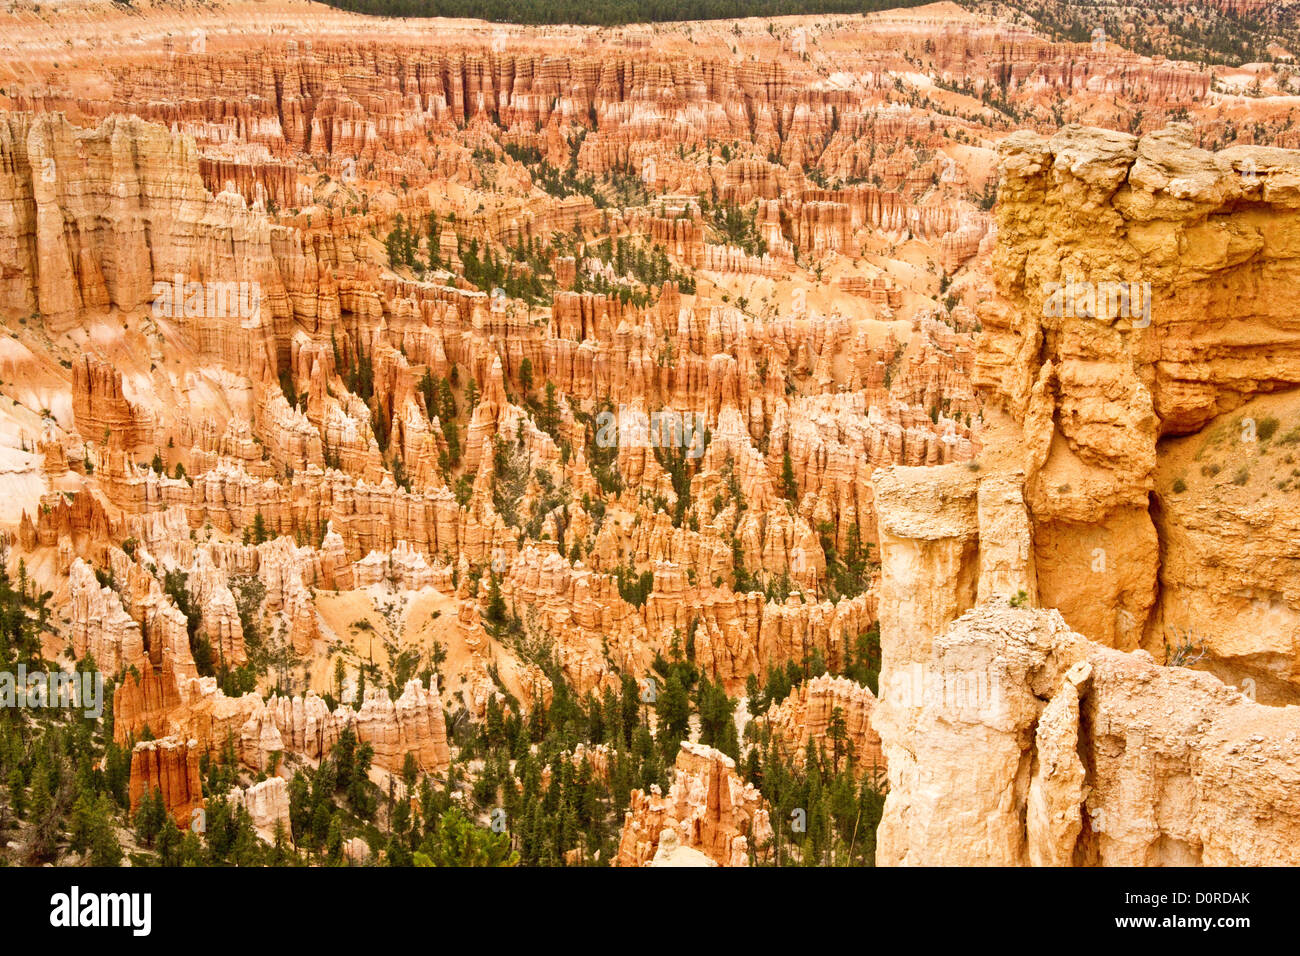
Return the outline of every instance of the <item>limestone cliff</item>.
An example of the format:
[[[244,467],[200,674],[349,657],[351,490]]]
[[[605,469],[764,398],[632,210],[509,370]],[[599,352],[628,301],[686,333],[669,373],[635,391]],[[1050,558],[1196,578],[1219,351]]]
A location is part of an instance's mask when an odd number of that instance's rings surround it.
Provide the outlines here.
[[[915,684],[890,684],[874,717],[888,762],[889,793],[878,837],[878,863],[893,865],[1295,865],[1300,859],[1295,829],[1300,816],[1300,770],[1294,744],[1300,731],[1300,708],[1261,706],[1209,674],[1156,664],[1143,650],[1127,653],[1103,647],[1072,631],[1057,611],[1016,610],[995,599],[966,613],[934,638],[932,656],[919,668]]]
[[[1279,700],[1294,697],[1295,635],[1300,624],[1297,566],[1286,533],[1285,508],[1272,507],[1273,481],[1259,482],[1253,494],[1232,496],[1228,478],[1241,485],[1269,464],[1252,453],[1237,472],[1179,499],[1196,469],[1216,476],[1223,464],[1201,459],[1158,481],[1177,435],[1229,436],[1264,456],[1253,427],[1267,415],[1242,408],[1259,396],[1293,390],[1300,384],[1300,331],[1286,292],[1300,282],[1300,155],[1288,150],[1240,146],[1214,153],[1195,147],[1187,127],[1176,124],[1143,137],[1070,126],[1049,139],[1021,131],[1003,142],[994,275],[999,296],[982,311],[984,328],[975,365],[975,382],[1014,423],[989,457],[1023,469],[1031,527],[1038,602],[1060,609],[1071,626],[1104,644],[1162,655],[1171,635],[1194,631],[1225,678],[1251,678]]]

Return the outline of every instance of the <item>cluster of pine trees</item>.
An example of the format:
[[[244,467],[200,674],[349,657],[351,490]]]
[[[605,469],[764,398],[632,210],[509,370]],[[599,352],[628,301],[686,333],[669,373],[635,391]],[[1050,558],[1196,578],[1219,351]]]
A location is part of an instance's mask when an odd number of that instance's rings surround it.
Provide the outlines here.
[[[732,202],[712,204],[707,210],[711,225],[721,236],[724,242],[742,249],[748,256],[763,256],[767,251],[767,244],[758,231],[757,222],[757,207],[742,207]]]
[[[446,452],[440,453],[439,463],[445,475],[450,475],[453,469],[460,464],[462,454],[458,420],[460,412],[454,393],[451,380],[440,376],[434,377],[427,368],[417,386],[424,402],[426,414],[430,419],[437,417],[448,447]]]
[[[871,552],[874,545],[870,542],[863,543],[856,525],[850,527],[846,535],[846,545],[842,555],[835,545],[833,528],[828,522],[818,525],[819,541],[822,547],[826,564],[829,596],[834,600],[851,598],[860,594],[868,588],[879,563],[872,558]]]
[[[536,656],[553,683],[552,701],[534,700],[523,717],[517,701],[508,695],[506,705],[490,700],[483,723],[468,730],[462,760],[482,759],[484,767],[472,786],[475,806],[503,829],[524,865],[554,865],[565,862],[607,866],[616,848],[623,812],[628,808],[632,789],[667,785],[665,762],[650,730],[651,715],[643,690],[630,676],[623,676],[620,687],[579,697],[571,690],[552,655]],[[609,752],[603,773],[590,761],[591,746],[604,743]],[[575,756],[580,743],[584,749],[582,757]]]
[[[1136,17],[1130,10],[1116,11],[1067,3],[1062,0],[1044,0],[1026,11],[1043,31],[1054,39],[1078,43],[1094,42],[1104,37],[1106,41],[1145,56],[1162,55],[1170,58],[1236,66],[1249,62],[1267,62],[1275,59],[1269,45],[1275,38],[1285,38],[1294,31],[1294,18],[1279,17],[1273,10],[1233,11],[1208,3],[1167,6],[1154,2],[1141,4],[1141,13]]]
[[[112,823],[127,805],[130,753],[112,742],[111,710],[101,722],[87,717],[81,708],[26,708],[0,707],[0,848],[10,843],[20,847],[11,860],[34,865],[55,861],[65,852],[74,852],[93,865],[113,866],[121,861],[122,850]],[[42,658],[42,634],[48,629],[50,592],[40,592],[20,559],[16,579],[7,572],[8,549],[0,548],[0,670],[15,675],[20,664],[30,672],[53,671],[57,665]],[[87,655],[77,664],[77,671],[89,674],[98,670],[92,655]],[[111,702],[114,683],[105,681],[104,699]]]
[[[483,764],[471,786],[474,809],[505,837],[523,865],[608,865],[616,851],[621,822],[633,789],[667,788],[669,769],[694,724],[697,740],[737,759],[738,771],[769,800],[775,836],[769,845],[751,846],[752,862],[762,865],[873,865],[876,831],[884,802],[882,773],[853,752],[842,711],[832,715],[826,752],[812,746],[800,755],[791,754],[768,731],[756,732],[747,742],[739,739],[735,716],[737,702],[694,664],[694,623],[687,634],[675,637],[666,656],[658,654],[649,676],[640,681],[624,673],[618,686],[578,696],[567,683],[551,648],[515,648],[540,666],[553,684],[552,702],[533,700],[526,716],[508,691],[504,703],[492,698],[482,722],[460,721],[461,761]],[[805,679],[828,671],[819,654],[772,669],[762,690],[755,676],[746,690],[758,714],[785,697]],[[858,680],[878,664],[878,640],[871,631],[846,648],[842,672]],[[599,763],[592,759],[596,744],[605,747]]]
[[[0,709],[0,774],[7,799],[0,806],[0,841],[21,847],[13,861],[33,865],[58,861],[65,852],[75,852],[92,865],[113,866],[121,862],[123,853],[114,825],[127,806],[131,754],[111,741],[111,720],[99,725],[78,711],[29,711],[17,708]],[[95,663],[89,658],[83,663],[93,669]],[[111,696],[112,686],[106,685],[105,694]]]
[[[785,16],[801,14],[852,14],[919,5],[924,0],[742,0],[620,0],[599,4],[585,4],[571,0],[328,0],[329,6],[365,14],[393,17],[446,17],[484,19],[489,21],[524,24],[573,24],[607,26],[637,23]]]
[[[657,290],[666,282],[673,282],[684,294],[695,294],[696,284],[693,276],[674,267],[661,245],[647,246],[624,237],[616,239],[608,238],[596,243],[587,243],[583,251],[583,256],[607,265],[612,268],[615,278],[611,280],[602,273],[586,274],[581,269],[575,278],[574,291],[586,291],[617,296],[621,301],[642,307],[654,300]]]
[[[535,243],[530,250],[527,245],[515,249],[512,258],[499,258],[490,243],[481,248],[477,239],[472,239],[460,246],[459,253],[462,263],[462,277],[477,288],[495,294],[498,289],[509,298],[522,300],[530,305],[549,303],[549,297],[554,287],[553,277],[546,275],[550,268]]]
[[[395,218],[393,227],[385,241],[385,247],[390,263],[394,267],[424,268],[417,258],[420,239],[419,234],[413,223],[408,226],[404,221],[403,215],[399,213]],[[431,257],[436,251],[436,247],[430,242]],[[434,267],[431,261],[429,268]]]

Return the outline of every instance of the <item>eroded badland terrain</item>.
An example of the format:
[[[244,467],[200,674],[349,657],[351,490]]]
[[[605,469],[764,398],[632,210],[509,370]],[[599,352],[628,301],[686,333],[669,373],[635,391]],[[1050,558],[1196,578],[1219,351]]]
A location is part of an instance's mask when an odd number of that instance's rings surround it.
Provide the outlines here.
[[[1247,2],[1109,8],[1071,25],[1051,12],[940,4],[868,14],[594,28],[366,17],[296,0],[130,3],[9,3],[0,14],[0,519],[6,533],[2,667],[103,675],[102,716],[10,700],[0,718],[0,853],[14,862],[318,862],[752,865],[777,863],[1250,864],[1300,861],[1300,153],[1291,10]]]

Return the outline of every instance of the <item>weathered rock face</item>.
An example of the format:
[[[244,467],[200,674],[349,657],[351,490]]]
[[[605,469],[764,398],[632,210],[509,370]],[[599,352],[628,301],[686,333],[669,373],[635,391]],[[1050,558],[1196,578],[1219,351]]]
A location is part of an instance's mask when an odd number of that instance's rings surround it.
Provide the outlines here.
[[[653,858],[646,865],[652,867],[670,868],[675,867],[718,867],[717,863],[705,854],[694,848],[682,845],[676,828],[668,827],[661,832]]]
[[[270,230],[238,204],[210,203],[199,174],[193,142],[135,117],[112,117],[94,131],[76,131],[61,114],[6,114],[0,133],[0,153],[5,159],[0,191],[14,205],[13,222],[17,229],[6,248],[5,279],[0,307],[7,311],[41,314],[54,329],[67,329],[84,310],[158,306],[154,282],[185,284],[202,260],[225,281],[256,280],[262,277],[236,274],[238,264],[250,254],[268,256]],[[210,317],[205,294],[201,306],[185,315],[185,297],[161,313],[172,319]],[[239,236],[232,244],[232,225]]]
[[[128,448],[136,446],[144,440],[143,430],[136,427],[136,413],[123,393],[121,372],[93,355],[87,355],[74,365],[72,389],[74,418],[78,432],[96,441],[107,435],[111,441]]]
[[[314,588],[455,588],[456,577],[501,560],[506,605],[554,633],[565,676],[582,692],[613,680],[603,641],[620,667],[643,668],[679,634],[692,633],[702,669],[733,692],[766,666],[819,652],[833,665],[846,637],[875,620],[870,561],[850,601],[831,601],[826,547],[860,555],[875,539],[871,468],[967,461],[978,452],[969,329],[936,303],[930,277],[907,279],[857,257],[878,241],[922,243],[952,269],[978,248],[989,218],[946,174],[939,127],[891,101],[887,83],[866,83],[862,100],[824,89],[810,71],[693,53],[668,70],[662,57],[583,47],[559,51],[542,38],[490,57],[474,30],[356,44],[349,16],[316,10],[336,31],[307,50],[246,26],[262,14],[238,4],[203,15],[237,20],[225,43],[186,52],[159,32],[90,92],[17,90],[0,144],[13,220],[0,307],[57,335],[94,325],[71,368],[72,415],[49,403],[62,431],[47,441],[46,466],[82,486],[71,500],[48,493],[23,538],[104,569],[114,545],[141,545],[113,568],[134,581],[121,617],[78,579],[75,647],[101,646],[114,666],[138,666],[122,690],[122,733],[194,725],[187,628],[175,602],[140,576],[184,572],[202,617],[196,633],[225,667],[249,658],[232,576],[254,575],[267,592],[251,614],[281,630],[304,663],[324,647]],[[594,410],[613,398],[630,407],[695,415],[713,440],[701,461],[674,475],[657,447],[619,442],[616,492],[601,487],[592,468]],[[587,196],[542,197],[536,163],[501,154],[489,172],[466,121],[527,131],[516,144],[597,177],[639,169],[654,202],[599,206]],[[538,305],[486,294],[460,274],[469,241],[482,248],[528,243],[556,278]],[[645,283],[646,297],[580,291],[581,282],[626,280],[598,247],[602,232],[667,255],[672,273]],[[514,440],[528,471],[547,474],[568,499],[530,520],[547,493],[530,480],[513,515],[498,513],[496,442]],[[544,690],[545,679],[484,641],[460,662],[458,690],[477,714],[492,689],[489,662]],[[767,252],[739,248],[702,205],[701,198],[748,205]],[[394,262],[381,246],[400,215],[418,227],[419,270]],[[830,299],[788,311],[789,283],[818,287],[813,258],[839,271]],[[456,411],[430,407],[424,374],[454,382]],[[648,600],[624,601],[616,571],[653,576]],[[540,428],[541,380],[555,384],[559,420]],[[250,283],[259,292],[254,310],[236,288],[211,309],[214,283]],[[457,596],[470,640],[484,593]],[[219,708],[222,736],[250,715],[230,701]],[[754,148],[716,157],[712,141],[751,137]],[[552,248],[554,232],[590,234],[584,249]],[[281,539],[240,552],[255,527]],[[399,70],[389,50],[402,49],[412,68]],[[166,468],[141,468],[153,450]],[[124,27],[110,9],[105,33]]]
[[[704,572],[697,572],[697,584],[691,584],[681,566],[708,568],[711,576],[730,571],[728,557],[708,548],[701,536],[674,531],[667,520],[641,526],[629,542],[634,555],[643,550],[655,576],[655,590],[641,612],[622,600],[612,575],[569,564],[554,553],[545,556],[530,547],[514,558],[502,590],[516,608],[525,608],[564,648],[563,664],[580,688],[596,686],[613,675],[606,653],[622,664],[638,667],[648,666],[664,635],[692,633],[697,663],[734,692],[744,685],[745,677],[772,661],[799,660],[817,650],[832,664],[841,662],[843,634],[864,632],[874,619],[872,595],[864,595],[835,604],[792,597],[780,605],[757,594],[740,594],[706,583]],[[783,559],[784,546],[775,542],[754,550],[772,564]],[[604,547],[616,556],[621,549],[611,534],[591,560],[599,568]]]
[[[1283,517],[1261,500],[1272,488],[1237,497],[1207,490],[1181,502],[1169,489],[1182,473],[1156,483],[1173,436],[1233,430],[1255,443],[1254,418],[1238,410],[1253,397],[1300,386],[1300,351],[1286,294],[1300,279],[1294,245],[1300,233],[1300,154],[1244,145],[1214,153],[1193,146],[1187,127],[1176,125],[1141,137],[1071,126],[1048,140],[1022,131],[1004,141],[994,273],[1000,297],[983,311],[984,329],[974,379],[1019,427],[1004,449],[1025,471],[1039,601],[1059,609],[1073,627],[1104,644],[1161,653],[1170,632],[1203,625],[1212,663],[1229,679],[1252,678],[1280,700],[1295,695],[1294,636],[1300,624],[1293,557]],[[1195,504],[1215,497],[1212,518]]]
[[[810,741],[828,761],[834,761],[838,747],[840,761],[852,758],[856,770],[870,775],[885,770],[880,740],[870,721],[878,700],[869,688],[846,678],[822,675],[801,683],[784,701],[772,706],[767,714],[758,720],[768,725],[782,740],[786,751],[797,767],[803,765]],[[828,734],[837,711],[843,722],[844,739],[838,743]]]
[[[193,811],[203,807],[202,789],[199,774],[200,751],[196,741],[190,741],[177,737],[166,737],[137,744],[132,752],[129,789],[130,811],[134,815],[143,796],[148,792],[160,793],[167,809],[182,828],[190,828]]]
[[[426,690],[420,680],[409,681],[395,701],[382,688],[368,688],[361,707],[340,706],[331,711],[325,701],[313,693],[295,697],[271,696],[267,701],[252,693],[231,699],[221,692],[212,678],[190,679],[173,699],[165,674],[148,672],[141,680],[129,675],[115,693],[115,736],[124,743],[146,726],[158,733],[188,735],[199,753],[217,754],[229,739],[242,763],[253,771],[269,770],[274,754],[295,753],[317,760],[328,755],[343,731],[351,727],[359,742],[370,744],[374,750],[374,765],[396,774],[401,771],[408,753],[413,755],[419,768],[430,773],[445,770],[450,760],[443,707],[437,689]]]
[[[353,837],[344,842],[344,857],[350,865],[364,866],[370,859],[372,855],[369,845],[361,837]]]
[[[928,657],[930,637],[975,602],[979,547],[976,474],[961,466],[932,469],[896,469],[876,473],[875,482],[882,564],[880,612],[882,640],[882,673]]]
[[[174,672],[171,668],[146,666],[127,673],[115,690],[113,703],[115,740],[120,744],[141,737],[147,729],[151,733],[165,733],[174,714],[180,710],[182,703]]]
[[[73,560],[68,573],[69,602],[72,622],[71,644],[79,659],[91,654],[99,666],[109,673],[115,673],[132,665],[139,665],[147,661],[140,627],[124,609],[118,595],[109,588],[101,586],[92,569],[87,563],[78,558]]]
[[[633,790],[621,837],[615,866],[665,865],[703,865],[696,854],[681,854],[682,849],[692,850],[718,866],[748,866],[751,848],[759,852],[772,835],[768,814],[756,789],[736,776],[734,760],[711,748],[684,741],[675,764],[676,776],[666,797],[656,791]],[[675,842],[672,837],[659,855],[664,833],[676,834]]]
[[[394,702],[383,689],[368,689],[365,699],[354,720],[358,738],[361,742],[371,744],[375,752],[375,764],[396,772],[401,771],[406,754],[413,754],[419,767],[429,772],[444,770],[450,761],[443,709],[437,688],[426,690],[420,680],[412,680],[406,684],[401,695]]]
[[[1300,539],[1300,514],[1294,506],[1291,478],[1286,446],[1270,449],[1266,443],[1240,443],[1241,427],[1226,416],[1223,426],[1225,456],[1231,463],[1224,470],[1240,476],[1242,468],[1251,468],[1250,482],[1238,487],[1235,478],[1206,477],[1192,464],[1185,479],[1178,458],[1162,465],[1152,515],[1161,544],[1159,624],[1171,645],[1190,640],[1208,652],[1198,666],[1247,691],[1262,703],[1296,703],[1300,686],[1300,631],[1296,624],[1300,598],[1294,542]],[[1235,414],[1265,422],[1268,416],[1247,406]],[[1178,444],[1199,447],[1209,439],[1194,434]],[[1190,492],[1176,494],[1174,482],[1186,480]],[[1240,449],[1232,456],[1225,451],[1233,445]]]
[[[1299,860],[1300,780],[1294,745],[1300,730],[1300,708],[1259,705],[1210,674],[1157,664],[1143,651],[1125,653],[1097,645],[1069,629],[1058,612],[1010,608],[1000,600],[972,609],[934,638],[932,656],[921,667],[917,694],[909,700],[886,693],[874,719],[888,762],[889,791],[878,837],[877,862],[886,865],[1293,865]],[[909,724],[910,706],[916,706],[917,720]]]

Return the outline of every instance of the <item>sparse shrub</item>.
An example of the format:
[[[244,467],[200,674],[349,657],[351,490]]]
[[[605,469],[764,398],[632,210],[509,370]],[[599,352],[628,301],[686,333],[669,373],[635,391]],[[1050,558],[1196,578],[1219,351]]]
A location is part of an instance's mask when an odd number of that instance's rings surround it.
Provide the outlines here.
[[[1169,633],[1163,638],[1166,656],[1166,666],[1177,667],[1190,667],[1205,657],[1208,652],[1204,642],[1194,632],[1187,630],[1180,632],[1175,628],[1171,628]]]

